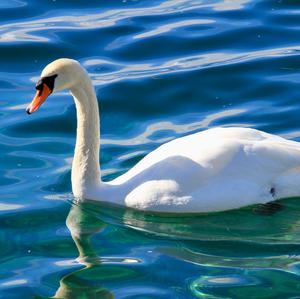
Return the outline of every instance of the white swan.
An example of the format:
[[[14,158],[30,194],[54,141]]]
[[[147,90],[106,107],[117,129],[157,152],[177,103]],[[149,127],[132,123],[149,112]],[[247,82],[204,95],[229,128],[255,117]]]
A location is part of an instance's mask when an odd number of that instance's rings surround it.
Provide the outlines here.
[[[221,211],[259,203],[266,203],[279,198],[300,196],[300,144],[277,136],[268,134],[257,130],[245,128],[216,128],[179,138],[165,144],[150,153],[126,173],[110,182],[102,182],[99,164],[99,154],[100,138],[98,105],[94,89],[87,73],[77,61],[69,59],[59,59],[46,66],[36,87],[37,94],[26,110],[30,114],[37,110],[51,92],[69,89],[74,98],[77,111],[77,135],[74,158],[72,168],[72,189],[75,197],[110,202],[141,210],[182,213]]]

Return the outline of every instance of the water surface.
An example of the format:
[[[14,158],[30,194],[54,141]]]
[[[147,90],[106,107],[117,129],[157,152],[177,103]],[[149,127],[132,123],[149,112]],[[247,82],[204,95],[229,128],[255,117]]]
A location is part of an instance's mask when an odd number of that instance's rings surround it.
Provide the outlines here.
[[[168,140],[215,126],[236,126],[253,127],[300,142],[299,114],[300,24],[300,5],[297,1],[279,0],[262,1],[254,0],[178,0],[166,1],[147,0],[75,1],[1,0],[0,7],[0,225],[0,298],[133,298],[296,298],[300,296],[299,232],[300,206],[297,199],[281,200],[282,209],[271,214],[257,206],[234,211],[193,216],[156,215],[123,209],[107,205],[81,204],[74,201],[71,193],[70,170],[75,139],[76,121],[74,103],[67,92],[52,95],[39,111],[30,117],[25,114],[25,107],[34,94],[34,85],[43,67],[54,59],[67,57],[79,60],[89,72],[95,86],[101,113],[101,165],[104,180],[110,180],[125,172],[149,152]]]

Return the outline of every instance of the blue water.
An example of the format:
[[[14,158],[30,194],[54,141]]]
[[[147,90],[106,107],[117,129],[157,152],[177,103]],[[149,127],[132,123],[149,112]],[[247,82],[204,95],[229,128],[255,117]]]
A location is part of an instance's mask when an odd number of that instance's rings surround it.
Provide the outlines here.
[[[101,114],[101,164],[104,180],[110,180],[125,172],[149,152],[168,140],[215,126],[237,126],[253,127],[291,139],[300,141],[300,93],[299,89],[300,77],[300,2],[292,0],[163,0],[84,1],[56,0],[0,0],[0,295],[0,299],[21,298],[129,298],[133,299],[166,298],[300,298],[300,199],[286,199],[281,202],[282,208],[271,212],[261,207],[250,207],[235,211],[187,217],[153,215],[104,205],[77,205],[71,195],[70,172],[75,137],[76,121],[73,101],[67,92],[52,95],[36,114],[29,116],[25,114],[25,108],[34,95],[34,86],[43,67],[56,58],[67,57],[78,59],[88,71],[96,88]]]

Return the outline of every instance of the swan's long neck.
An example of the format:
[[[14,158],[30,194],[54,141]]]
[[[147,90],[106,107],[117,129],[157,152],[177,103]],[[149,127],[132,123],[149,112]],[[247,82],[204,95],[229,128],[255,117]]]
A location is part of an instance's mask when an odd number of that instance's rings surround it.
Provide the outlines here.
[[[81,83],[71,89],[71,94],[73,95],[77,112],[77,133],[75,150],[72,168],[72,185],[74,196],[85,196],[88,190],[90,190],[99,185],[101,180],[99,160],[100,138],[100,134],[99,113],[98,104],[94,89],[87,74],[82,77]]]

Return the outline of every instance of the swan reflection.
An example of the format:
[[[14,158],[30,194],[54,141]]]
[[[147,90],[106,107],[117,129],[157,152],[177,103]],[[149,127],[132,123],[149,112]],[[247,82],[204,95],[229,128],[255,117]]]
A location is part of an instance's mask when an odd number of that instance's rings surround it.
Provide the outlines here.
[[[230,284],[232,281],[227,277],[222,277],[224,269],[236,269],[237,273],[233,281],[256,283],[256,270],[267,268],[271,271],[293,272],[298,275],[299,269],[299,255],[290,255],[293,245],[299,242],[299,216],[300,208],[297,204],[297,199],[289,199],[282,202],[283,208],[268,214],[261,208],[251,207],[234,211],[199,215],[184,215],[144,213],[107,204],[86,201],[73,203],[66,220],[66,224],[76,245],[78,252],[77,263],[84,267],[64,276],[60,281],[59,287],[52,298],[74,299],[79,298],[114,298],[126,291],[121,289],[124,284],[128,290],[133,286],[137,292],[139,283],[153,285],[159,278],[159,273],[151,271],[151,264],[160,261],[159,256],[164,256],[171,261],[170,266],[164,269],[164,277],[173,277],[177,264],[197,265],[205,267],[210,275],[204,277],[200,275],[190,282],[190,290],[197,288],[197,292],[201,292],[203,280],[209,278],[209,282]],[[104,256],[108,231],[110,240],[116,240],[121,237],[121,246],[130,250],[132,256],[119,257],[121,247],[107,257]],[[136,239],[140,240],[138,244],[129,242]],[[139,271],[147,268],[145,273]],[[276,243],[276,251],[273,250]],[[147,282],[143,279],[147,276]]]
[[[299,219],[300,209],[297,198],[280,200],[273,205],[258,205],[231,211],[203,214],[190,214],[182,215],[144,212],[131,209],[126,209],[110,204],[91,201],[79,204],[106,222],[121,227],[125,226],[136,231],[140,231],[144,237],[171,241],[169,246],[158,247],[155,249],[162,253],[178,257],[182,260],[189,262],[219,266],[241,267],[240,266],[260,268],[265,267],[285,268],[286,262],[291,266],[293,262],[298,262],[300,256],[296,255],[291,256],[287,254],[289,246],[292,246],[300,241],[300,223]],[[253,251],[260,251],[261,255],[258,259],[253,258]],[[243,256],[238,252],[231,252],[237,246],[243,251]],[[278,251],[272,254],[272,249],[275,244]],[[177,247],[172,243],[177,242]]]
[[[128,278],[135,276],[135,272],[123,266],[140,262],[132,258],[102,258],[98,255],[99,249],[92,244],[92,238],[95,234],[103,232],[106,226],[104,222],[94,215],[91,211],[85,210],[84,205],[73,205],[70,210],[66,220],[66,224],[70,232],[78,251],[78,256],[75,261],[84,267],[78,270],[72,272],[66,275],[60,280],[60,284],[55,294],[52,298],[62,299],[93,298],[110,299],[115,297],[111,291],[104,285],[114,283],[124,278]]]
[[[82,268],[66,275],[60,280],[60,284],[55,294],[52,298],[62,299],[91,298],[98,298],[109,299],[114,298],[113,294],[106,288],[102,284],[101,278],[98,273],[102,273],[102,262],[91,243],[91,237],[95,234],[101,232],[105,227],[105,223],[92,215],[86,212],[79,206],[73,205],[66,220],[66,224],[77,247],[79,255],[77,259],[77,262],[85,266]]]

